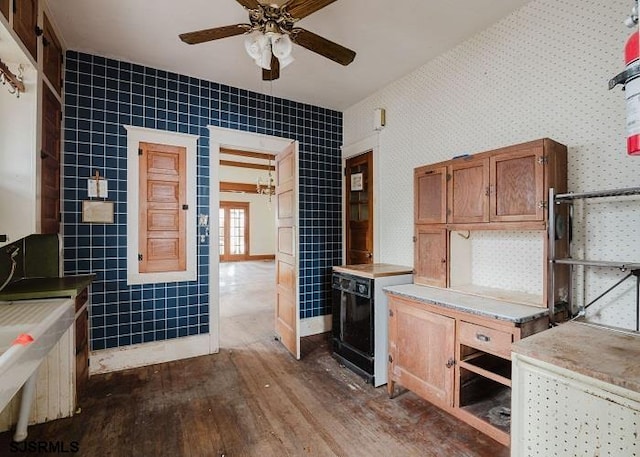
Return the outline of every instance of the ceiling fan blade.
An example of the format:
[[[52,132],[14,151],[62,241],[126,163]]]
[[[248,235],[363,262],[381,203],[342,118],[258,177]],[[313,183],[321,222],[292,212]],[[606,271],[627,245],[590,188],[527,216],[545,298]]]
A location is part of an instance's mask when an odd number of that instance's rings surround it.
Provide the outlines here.
[[[302,28],[293,28],[291,34],[291,39],[297,44],[334,61],[345,66],[349,64],[354,60],[356,53],[351,50],[329,40]]]
[[[257,0],[236,0],[237,2],[241,4],[244,8],[253,10],[258,9],[260,5],[259,4]]]
[[[243,34],[247,32],[251,29],[251,25],[247,24],[237,24],[226,26],[202,30],[180,34],[179,37],[182,41],[188,44],[197,44],[224,38]]]
[[[337,0],[290,0],[285,6],[287,12],[293,17],[297,19],[301,19],[323,8],[336,1]]]
[[[278,79],[280,76],[280,65],[279,61],[276,57],[272,55],[271,62],[271,70],[262,69],[262,79],[265,81],[272,81]]]

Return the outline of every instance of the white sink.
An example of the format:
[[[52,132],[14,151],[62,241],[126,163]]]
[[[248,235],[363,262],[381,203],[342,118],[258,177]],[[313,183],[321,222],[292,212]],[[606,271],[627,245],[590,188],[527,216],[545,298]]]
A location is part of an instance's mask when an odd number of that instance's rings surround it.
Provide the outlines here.
[[[73,323],[74,319],[74,302],[67,298],[30,300],[0,303],[0,411],[2,411],[12,398],[36,370],[52,348]],[[34,340],[27,344],[13,344],[17,337],[22,334],[29,334]]]

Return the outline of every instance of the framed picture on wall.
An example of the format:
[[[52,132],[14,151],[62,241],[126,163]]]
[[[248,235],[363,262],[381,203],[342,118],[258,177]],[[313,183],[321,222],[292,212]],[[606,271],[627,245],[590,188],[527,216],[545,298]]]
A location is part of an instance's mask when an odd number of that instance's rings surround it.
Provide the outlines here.
[[[351,191],[362,191],[363,189],[363,173],[356,173],[351,175]]]

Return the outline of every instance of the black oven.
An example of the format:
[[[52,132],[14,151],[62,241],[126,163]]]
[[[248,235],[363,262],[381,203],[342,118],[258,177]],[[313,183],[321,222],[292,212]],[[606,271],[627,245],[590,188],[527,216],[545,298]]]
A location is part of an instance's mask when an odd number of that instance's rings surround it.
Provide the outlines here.
[[[374,373],[374,300],[373,279],[364,278],[342,273],[334,272],[332,282],[333,301],[332,318],[332,344],[334,357],[354,371],[365,378],[368,382],[372,382]]]

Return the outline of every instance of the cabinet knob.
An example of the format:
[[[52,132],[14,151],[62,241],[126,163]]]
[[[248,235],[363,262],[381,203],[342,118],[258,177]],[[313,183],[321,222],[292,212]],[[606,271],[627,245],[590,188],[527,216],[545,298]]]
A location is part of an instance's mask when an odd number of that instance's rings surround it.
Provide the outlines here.
[[[454,366],[455,364],[455,359],[453,358],[451,358],[447,361],[446,366],[448,368],[450,368]]]
[[[443,264],[446,263],[446,258],[442,258],[441,260],[441,264],[442,262]]]

